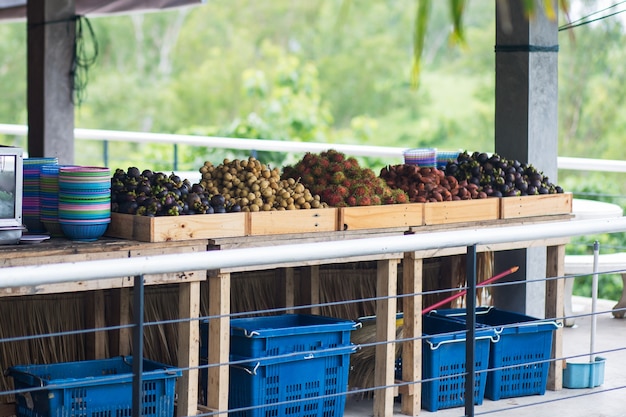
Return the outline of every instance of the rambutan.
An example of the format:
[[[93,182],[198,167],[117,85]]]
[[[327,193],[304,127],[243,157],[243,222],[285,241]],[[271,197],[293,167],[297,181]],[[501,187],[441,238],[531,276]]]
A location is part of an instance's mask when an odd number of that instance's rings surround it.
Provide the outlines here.
[[[355,196],[351,195],[347,197],[345,201],[348,206],[355,206],[357,205],[357,201]]]
[[[352,194],[358,198],[361,197],[367,196],[370,194],[369,189],[365,186],[361,184],[356,184],[352,189]]]
[[[314,166],[313,166],[311,170],[311,173],[314,177],[319,178],[323,177],[326,172],[326,170],[320,165],[322,164],[318,164]]]
[[[334,207],[338,207],[343,201],[342,197],[337,194],[334,193],[330,193],[330,194],[322,198],[329,206]]]
[[[350,194],[349,189],[341,185],[336,185],[334,188],[334,192],[344,198],[348,197]]]
[[[356,199],[358,207],[359,206],[368,206],[372,205],[372,202],[370,197],[366,195],[366,196],[357,197]]]
[[[382,204],[381,197],[377,195],[373,195],[371,198],[371,204],[374,205],[380,205]]]
[[[399,189],[395,190],[394,190],[393,194],[394,202],[397,204],[404,204],[409,202],[409,199],[407,194],[403,191]]]
[[[336,173],[335,171],[331,177],[330,182],[333,184],[342,184],[346,178],[346,177],[343,171],[337,171]]]

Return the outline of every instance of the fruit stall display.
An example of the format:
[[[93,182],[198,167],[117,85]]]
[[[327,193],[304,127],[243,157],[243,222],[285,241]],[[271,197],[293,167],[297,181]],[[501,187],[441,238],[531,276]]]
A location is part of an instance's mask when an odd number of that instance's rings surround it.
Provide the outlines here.
[[[150,241],[164,239],[233,237],[259,234],[312,232],[370,228],[419,226],[433,224],[571,213],[571,193],[566,193],[532,165],[481,152],[461,152],[441,169],[405,163],[383,167],[377,176],[370,168],[361,167],[355,158],[331,149],[320,153],[307,153],[296,163],[281,170],[269,167],[253,157],[241,160],[225,160],[217,166],[208,161],[199,169],[202,176],[200,182],[193,184],[173,173],[169,174],[131,167],[126,170],[116,168],[111,181],[113,217],[108,236]]]

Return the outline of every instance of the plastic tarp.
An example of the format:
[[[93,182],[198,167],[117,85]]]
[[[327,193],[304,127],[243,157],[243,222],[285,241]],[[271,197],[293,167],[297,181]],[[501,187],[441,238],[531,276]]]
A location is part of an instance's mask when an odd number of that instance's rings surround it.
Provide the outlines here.
[[[205,2],[207,0],[75,0],[76,15],[92,16],[136,12],[144,12],[155,11],[179,7],[197,5]],[[5,20],[26,20],[26,0],[0,0],[0,21]]]

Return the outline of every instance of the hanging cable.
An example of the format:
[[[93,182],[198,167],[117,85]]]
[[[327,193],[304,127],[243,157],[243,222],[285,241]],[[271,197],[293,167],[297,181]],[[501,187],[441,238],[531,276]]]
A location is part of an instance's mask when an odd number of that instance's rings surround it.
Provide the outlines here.
[[[76,37],[74,43],[74,47],[71,70],[70,70],[72,98],[73,103],[79,105],[83,102],[86,94],[86,88],[88,81],[88,72],[90,67],[95,64],[99,51],[97,39],[90,21],[84,16],[76,16]],[[91,46],[87,45],[90,40]]]
[[[594,12],[582,17],[579,19],[568,23],[559,27],[558,30],[562,31],[571,29],[608,18],[626,12],[626,9],[620,10],[610,14],[599,17],[594,19],[588,20],[590,17],[614,8],[621,5],[626,3],[626,0],[624,0],[600,10]]]

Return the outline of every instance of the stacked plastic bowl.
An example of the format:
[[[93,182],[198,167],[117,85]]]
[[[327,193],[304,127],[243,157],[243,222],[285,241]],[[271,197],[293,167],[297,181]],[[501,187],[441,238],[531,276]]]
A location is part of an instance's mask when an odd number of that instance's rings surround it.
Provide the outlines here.
[[[95,241],[104,234],[111,220],[110,208],[111,200],[110,186],[111,182],[110,169],[105,167],[69,166],[59,168],[58,179],[58,221],[65,236],[70,239],[81,241]]]
[[[59,193],[58,178],[60,167],[72,167],[76,165],[56,165],[45,165],[41,166],[40,179],[40,203],[41,207],[40,218],[45,228],[50,235],[54,237],[64,237],[58,218],[58,213]]]
[[[413,148],[411,149],[406,149],[403,153],[405,164],[413,165],[417,165],[420,167],[436,167],[436,160],[437,150],[434,148]]]
[[[458,156],[462,151],[458,150],[456,151],[437,151],[436,160],[437,168],[441,169],[445,168],[448,162],[451,161],[456,161]]]
[[[41,167],[45,165],[58,165],[58,158],[54,157],[43,157],[39,158],[23,158],[23,184],[22,217],[23,223],[27,229],[27,233],[33,234],[46,232],[45,226],[41,220],[40,182]]]

